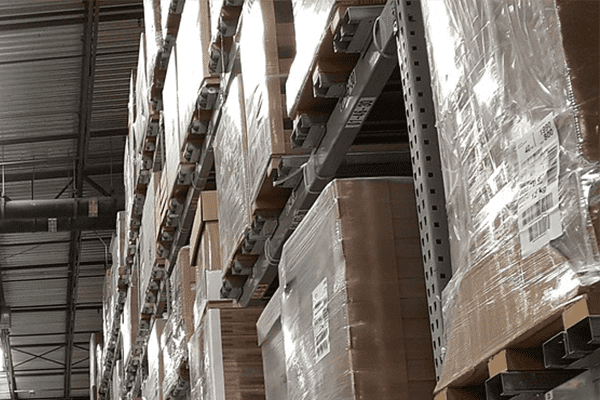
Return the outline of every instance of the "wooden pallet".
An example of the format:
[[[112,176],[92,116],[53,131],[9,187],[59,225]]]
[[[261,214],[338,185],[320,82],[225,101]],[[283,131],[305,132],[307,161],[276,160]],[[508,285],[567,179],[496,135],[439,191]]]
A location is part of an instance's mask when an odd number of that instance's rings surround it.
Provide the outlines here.
[[[600,362],[600,295],[596,293],[589,293],[566,307],[558,317],[538,327],[536,331],[528,333],[526,337],[516,341],[513,345],[500,351],[481,365],[476,366],[470,376],[436,393],[435,400],[477,400],[482,399],[493,400],[542,398],[549,391],[594,366]]]

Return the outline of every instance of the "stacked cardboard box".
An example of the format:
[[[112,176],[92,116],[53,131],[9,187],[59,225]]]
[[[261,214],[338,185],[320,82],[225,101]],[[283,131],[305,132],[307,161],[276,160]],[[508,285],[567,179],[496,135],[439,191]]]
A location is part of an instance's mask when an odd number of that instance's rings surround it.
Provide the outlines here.
[[[194,321],[193,312],[195,296],[195,271],[189,264],[189,247],[187,246],[181,249],[178,255],[177,262],[172,271],[170,279],[170,312],[161,339],[161,343],[163,351],[164,368],[163,391],[163,396],[167,397],[178,385],[181,379],[189,379],[187,375],[188,343],[194,332]]]
[[[196,273],[196,282],[199,282],[204,270],[216,270],[221,271],[218,213],[218,200],[217,191],[203,191],[199,198],[190,239],[190,264],[195,267]]]
[[[281,307],[282,289],[278,288],[261,315],[257,323],[258,342],[261,347],[263,362],[263,369],[265,384],[265,395],[267,400],[283,400],[287,399],[287,377],[286,373],[284,340],[283,335],[281,319]]]
[[[161,337],[167,320],[161,319],[156,319],[149,337],[147,346],[148,374],[142,388],[143,395],[148,400],[163,400],[163,395],[162,386],[164,377],[163,356],[161,345]]]
[[[138,302],[141,308],[147,301],[146,296],[148,292],[148,288],[152,285],[153,277],[153,270],[157,256],[157,238],[156,211],[157,193],[160,193],[159,185],[162,173],[152,173],[147,189],[143,209],[142,219],[139,231],[138,246],[139,260],[136,264],[139,269]]]
[[[226,271],[231,263],[235,254],[243,240],[244,233],[251,225],[251,214],[249,196],[249,185],[247,159],[244,155],[247,153],[246,128],[242,82],[241,76],[237,76],[233,80],[230,87],[228,96],[222,108],[222,114],[220,122],[216,129],[214,143],[216,180],[218,195],[219,234],[220,240],[222,268]]]
[[[385,0],[292,0],[296,45],[296,54],[289,70],[289,74],[286,84],[286,102],[288,115],[294,119],[298,113],[297,107],[301,97],[307,93],[312,97],[312,75],[316,61],[320,53],[332,54],[332,49],[326,48],[321,48],[325,37],[330,34],[329,29],[331,19],[341,7],[356,5],[367,5],[386,4]]]
[[[291,124],[286,125],[287,113],[285,109],[285,94],[282,93],[295,52],[294,30],[291,1],[260,0],[244,3],[239,30],[239,49],[243,86],[247,133],[247,150],[249,186],[249,197],[254,210],[264,208],[282,208],[287,198],[284,191],[273,187],[271,172],[282,155],[302,154],[305,150],[293,149],[290,142]]]
[[[200,324],[190,341],[190,375],[193,398],[229,399],[264,398],[264,384],[261,351],[257,343],[256,321],[263,309],[253,308],[213,308],[209,306],[200,320]]]
[[[112,400],[121,399],[123,392],[124,388],[122,382],[123,384],[123,360],[120,359],[115,362],[113,369],[110,394]]]
[[[336,180],[326,187],[293,234],[285,244],[279,269],[280,287],[284,288],[281,300],[281,320],[283,333],[288,399],[357,399],[366,398],[389,399],[431,399],[435,381],[430,339],[424,280],[421,269],[414,189],[411,178]]]
[[[98,356],[98,348],[102,348],[102,333],[94,333],[90,335],[89,350],[89,360],[90,382],[90,400],[98,400],[98,390],[100,386],[100,376],[102,369],[97,368],[100,366],[97,358]]]
[[[529,340],[545,340],[541,333],[551,334],[565,306],[581,294],[593,290],[600,277],[597,266],[599,251],[590,216],[589,184],[598,179],[598,169],[586,160],[598,161],[598,42],[599,3],[595,2],[508,2],[496,0],[480,4],[464,1],[424,1],[423,7],[442,160],[454,275],[443,293],[443,315],[447,341],[443,372],[437,388],[467,385],[486,377],[486,361],[504,348],[522,346]]]

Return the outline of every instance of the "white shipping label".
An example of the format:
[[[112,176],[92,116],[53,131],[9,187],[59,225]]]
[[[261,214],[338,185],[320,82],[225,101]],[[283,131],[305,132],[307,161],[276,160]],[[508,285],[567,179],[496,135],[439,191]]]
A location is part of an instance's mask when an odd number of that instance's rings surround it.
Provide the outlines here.
[[[522,257],[524,258],[532,254],[553,240],[562,235],[562,225],[560,216],[558,183],[559,165],[559,139],[553,115],[548,115],[536,128],[517,143],[517,152],[520,171],[519,182],[520,186],[518,206],[518,218]]]
[[[316,363],[317,363],[330,352],[329,329],[328,301],[327,288],[327,280],[326,278],[312,291],[313,319],[313,327],[315,343],[316,357]]]

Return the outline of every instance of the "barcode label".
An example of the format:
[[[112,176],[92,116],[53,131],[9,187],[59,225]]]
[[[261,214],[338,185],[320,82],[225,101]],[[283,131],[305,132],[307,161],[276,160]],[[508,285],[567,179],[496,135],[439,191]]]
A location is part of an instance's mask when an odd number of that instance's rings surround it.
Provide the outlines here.
[[[328,302],[327,287],[327,280],[326,278],[312,291],[313,309],[313,327],[315,342],[315,354],[316,362],[318,362],[330,352],[329,327]]]
[[[529,225],[532,221],[548,211],[553,205],[553,195],[554,194],[550,193],[541,200],[525,210],[522,214],[523,225]]]
[[[528,228],[529,238],[529,242],[534,242],[547,233],[550,227],[550,220],[548,215],[544,215],[544,216]]]
[[[559,139],[553,115],[549,115],[517,143],[517,154],[519,162],[519,195],[518,210],[521,251],[523,257],[529,256],[562,234],[562,225],[560,217],[558,184],[560,167],[559,162]]]

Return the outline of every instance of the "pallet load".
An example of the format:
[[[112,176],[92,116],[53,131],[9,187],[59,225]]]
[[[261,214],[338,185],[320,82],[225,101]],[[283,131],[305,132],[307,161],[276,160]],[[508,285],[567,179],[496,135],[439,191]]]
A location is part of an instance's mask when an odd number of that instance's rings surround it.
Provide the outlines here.
[[[230,400],[228,399],[264,398],[265,389],[262,368],[261,350],[257,343],[256,321],[263,309],[257,308],[213,308],[210,300],[189,343],[190,359],[190,374],[192,390],[192,398],[203,398]]]
[[[124,374],[123,367],[123,360],[119,359],[115,363],[112,373],[111,387],[110,394],[110,398],[115,400],[120,398],[121,400],[124,388],[123,381]]]
[[[599,252],[589,207],[598,207],[591,190],[600,177],[598,167],[590,162],[600,160],[598,117],[599,101],[598,21],[599,7],[598,2],[510,2],[496,0],[480,4],[464,1],[430,1],[422,3],[427,39],[449,223],[453,276],[443,293],[443,317],[447,343],[433,343],[446,348],[442,373],[436,389],[441,398],[454,398],[448,388],[480,384],[488,375],[488,360],[504,350],[538,345],[562,329],[563,312],[574,300],[587,297],[590,312],[597,307],[593,300],[600,284]]]
[[[166,324],[166,320],[158,318],[154,322],[154,324],[148,340],[146,355],[148,360],[148,374],[142,386],[142,391],[143,397],[147,400],[163,400],[163,395],[162,386],[164,377],[163,356],[161,345],[161,339],[162,333]]]
[[[258,344],[261,346],[263,362],[263,369],[265,384],[265,394],[266,400],[287,400],[287,381],[285,359],[285,350],[281,319],[281,307],[282,289],[278,288],[261,315],[257,323]]]
[[[161,0],[144,0],[143,4],[144,14],[144,27],[146,55],[146,78],[151,86],[154,79],[155,65],[156,67],[158,58],[165,44],[165,39],[162,28],[162,18],[163,10],[161,10]]]
[[[288,399],[430,399],[435,383],[422,264],[413,185],[410,178],[336,180],[327,186],[284,246],[279,269],[280,287],[285,288],[281,300],[281,320],[283,333]]]
[[[161,339],[164,367],[163,392],[163,398],[176,397],[182,393],[189,383],[188,352],[188,343],[194,332],[194,321],[193,312],[195,296],[193,289],[195,285],[195,272],[189,264],[189,247],[185,246],[179,251],[176,264],[173,269],[170,279],[170,311]]]
[[[219,232],[222,264],[224,275],[228,271],[243,241],[245,231],[251,226],[251,213],[249,197],[249,183],[246,153],[246,126],[241,76],[236,76],[232,80],[227,98],[222,108],[222,114],[220,122],[216,129],[213,147],[215,160],[216,182],[218,194],[218,208]]]
[[[123,352],[123,361],[125,367],[129,367],[139,359],[140,353],[138,342],[138,327],[139,319],[138,294],[139,282],[137,268],[132,270],[131,279],[131,283],[127,289],[127,293],[123,308],[120,327],[120,332],[122,340]]]
[[[90,386],[90,400],[97,400],[99,392],[98,391],[100,384],[101,365],[98,361],[98,348],[102,348],[102,333],[92,333],[90,337],[89,348],[89,364],[90,380],[89,378]]]
[[[200,282],[201,277],[205,270],[221,271],[220,245],[219,236],[218,211],[218,200],[217,191],[211,191],[205,190],[200,194],[190,238],[190,264],[196,269],[196,282]]]
[[[137,266],[139,270],[138,302],[140,313],[145,314],[149,311],[144,309],[148,305],[156,305],[158,300],[156,294],[158,284],[156,280],[157,238],[156,216],[157,198],[161,192],[159,186],[162,174],[157,172],[151,174],[150,182],[149,182],[143,207],[142,219],[139,231],[138,246],[138,261]]]
[[[306,154],[306,150],[292,148],[291,139],[291,125],[285,107],[285,92],[282,93],[295,52],[295,43],[291,1],[274,0],[246,1],[242,8],[239,32],[239,49],[243,86],[247,131],[247,150],[250,199],[254,213],[266,213],[283,208],[289,195],[287,191],[274,187],[272,173],[277,166],[282,155]]]
[[[179,114],[180,124],[179,128],[180,138],[179,149],[180,153],[185,151],[185,146],[189,143],[193,146],[200,146],[207,131],[211,113],[207,109],[206,100],[210,103],[211,97],[216,98],[220,78],[210,73],[209,68],[210,21],[208,0],[197,0],[195,1],[186,1],[183,8],[177,41],[177,70],[178,80]]]
[[[329,28],[334,16],[347,6],[378,5],[385,4],[386,0],[292,0],[296,43],[296,55],[289,70],[289,74],[286,84],[286,102],[288,115],[293,119],[306,112],[314,112],[319,110],[312,109],[315,104],[313,92],[313,81],[312,77],[318,61],[331,72],[337,74],[350,71],[345,69],[349,57],[343,54],[334,54],[334,50],[331,46],[331,39],[325,39],[333,34]]]

